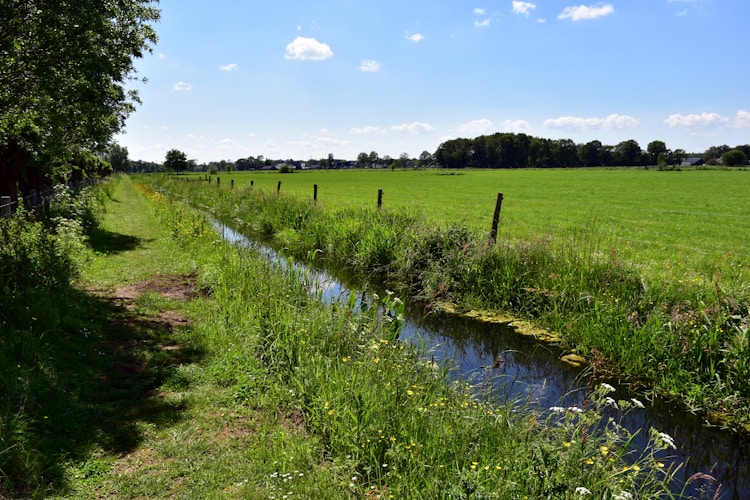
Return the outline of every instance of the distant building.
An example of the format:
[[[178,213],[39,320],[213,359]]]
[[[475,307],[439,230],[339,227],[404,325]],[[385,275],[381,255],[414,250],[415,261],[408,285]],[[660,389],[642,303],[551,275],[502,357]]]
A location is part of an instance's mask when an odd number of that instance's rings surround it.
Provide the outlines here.
[[[691,157],[687,158],[683,158],[681,164],[681,166],[699,166],[704,164],[706,162],[702,159],[704,158],[696,157]]]

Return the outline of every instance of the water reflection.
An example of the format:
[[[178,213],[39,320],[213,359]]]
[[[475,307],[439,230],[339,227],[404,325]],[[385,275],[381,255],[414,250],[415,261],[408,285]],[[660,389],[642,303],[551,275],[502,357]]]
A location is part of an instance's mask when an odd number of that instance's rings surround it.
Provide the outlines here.
[[[437,362],[452,360],[452,376],[470,381],[481,386],[492,385],[492,395],[500,401],[516,400],[545,409],[554,406],[581,406],[588,393],[587,380],[582,371],[560,361],[561,352],[553,346],[544,345],[517,334],[503,325],[490,324],[440,313],[427,314],[419,305],[407,304],[401,336],[403,340],[423,343],[428,356]],[[650,426],[674,437],[677,450],[665,462],[683,465],[679,479],[684,483],[695,473],[710,474],[722,483],[720,499],[735,500],[750,498],[750,448],[747,440],[728,432],[706,427],[700,418],[688,414],[677,405],[657,400],[652,402],[643,401],[647,408],[627,413],[619,422],[633,433],[638,432],[633,444],[642,450],[647,445]],[[213,221],[216,229],[231,243],[252,248],[280,266],[290,266],[305,271],[310,291],[329,303],[349,297],[353,290],[366,290],[369,285],[355,281],[315,264],[309,267],[295,261],[289,261],[269,247],[257,244],[225,225]],[[633,396],[620,386],[616,394],[619,399],[628,399]],[[697,496],[701,481],[696,481],[685,491]],[[365,293],[359,292],[358,304],[367,297]]]

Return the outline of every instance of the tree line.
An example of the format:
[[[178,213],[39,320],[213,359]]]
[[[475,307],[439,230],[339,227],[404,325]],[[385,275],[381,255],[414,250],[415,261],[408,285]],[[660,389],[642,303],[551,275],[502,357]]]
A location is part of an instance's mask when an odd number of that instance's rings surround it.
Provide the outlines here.
[[[438,148],[434,155],[435,161],[441,166],[448,168],[558,168],[612,166],[647,166],[652,165],[669,166],[679,165],[690,155],[681,149],[669,150],[664,141],[655,140],[648,144],[646,150],[642,149],[637,141],[631,139],[623,141],[615,145],[605,145],[596,139],[584,144],[577,144],[569,139],[550,139],[534,137],[521,133],[496,133],[491,135],[484,135],[471,139],[462,138],[445,141]],[[750,155],[750,145],[741,145],[733,149],[725,145],[710,148],[700,156],[705,163],[722,164],[731,166],[744,165]]]

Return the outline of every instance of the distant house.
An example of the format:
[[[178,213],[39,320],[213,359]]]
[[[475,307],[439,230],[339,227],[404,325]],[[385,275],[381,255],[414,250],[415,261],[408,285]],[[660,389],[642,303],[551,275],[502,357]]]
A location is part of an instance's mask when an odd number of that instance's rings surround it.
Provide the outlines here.
[[[704,164],[705,162],[702,158],[698,157],[689,157],[687,158],[683,158],[681,164],[681,166],[699,166]]]

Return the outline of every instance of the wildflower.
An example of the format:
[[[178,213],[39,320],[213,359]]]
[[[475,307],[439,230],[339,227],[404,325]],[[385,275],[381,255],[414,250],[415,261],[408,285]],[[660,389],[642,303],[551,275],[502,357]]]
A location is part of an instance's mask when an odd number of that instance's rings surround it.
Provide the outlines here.
[[[408,390],[406,391],[408,396],[413,396],[414,394],[415,393],[411,390]]]
[[[561,413],[565,412],[565,408],[560,407],[556,406],[552,406],[554,407],[550,407],[550,411],[551,411],[554,413]]]
[[[611,385],[606,383],[602,383],[600,387],[603,389],[604,389],[609,393],[615,392],[617,390]]]
[[[632,494],[626,491],[624,491],[614,495],[613,500],[631,500],[634,498]]]
[[[665,433],[661,432],[660,431],[657,435],[657,437],[662,441],[663,445],[669,448],[676,449],[676,446],[672,437]]]
[[[581,495],[590,495],[592,494],[591,491],[584,487],[577,487],[575,491],[576,494]]]
[[[609,447],[605,446],[600,446],[600,454],[601,452],[602,456],[606,456],[609,452]]]
[[[606,397],[605,401],[605,405],[615,407],[613,408],[618,408],[616,401],[612,398],[610,397]]]
[[[380,358],[377,357],[373,359],[373,362],[377,364],[378,363],[380,362]]]
[[[635,398],[631,398],[631,401],[634,405],[635,406],[639,408],[643,408],[645,407],[642,402]]]
[[[567,410],[573,413],[583,413],[583,410],[575,406],[571,406],[573,407],[569,407]]]
[[[346,362],[351,358],[347,357],[343,357],[342,360],[342,362]]]
[[[576,441],[565,441],[562,443],[564,447],[570,447]]]

